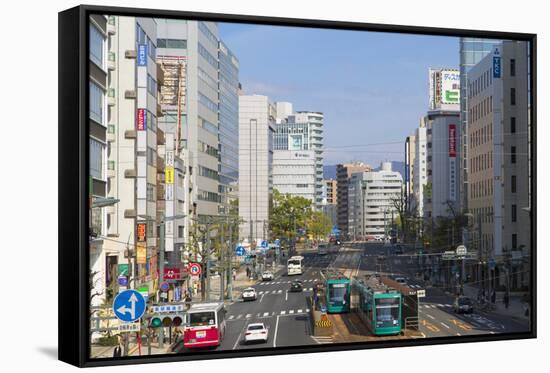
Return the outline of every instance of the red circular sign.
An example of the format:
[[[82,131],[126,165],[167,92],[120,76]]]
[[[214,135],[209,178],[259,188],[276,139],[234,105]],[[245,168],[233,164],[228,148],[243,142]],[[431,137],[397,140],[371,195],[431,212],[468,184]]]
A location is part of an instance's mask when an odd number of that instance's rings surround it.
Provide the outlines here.
[[[191,263],[190,265],[189,263],[189,271],[191,275],[196,276],[200,275],[201,271],[201,267],[199,264],[195,263]]]

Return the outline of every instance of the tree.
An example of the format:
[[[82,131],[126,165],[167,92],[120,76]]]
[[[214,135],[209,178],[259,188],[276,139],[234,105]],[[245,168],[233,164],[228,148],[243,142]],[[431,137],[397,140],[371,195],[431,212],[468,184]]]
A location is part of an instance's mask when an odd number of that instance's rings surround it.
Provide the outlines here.
[[[312,235],[314,239],[318,240],[326,236],[330,233],[331,229],[331,221],[329,217],[321,212],[317,211],[312,213],[307,222],[307,228],[308,232]]]
[[[276,237],[292,239],[296,237],[296,229],[306,227],[306,223],[311,213],[312,202],[308,199],[298,196],[293,196],[289,194],[281,194],[276,188],[273,192],[273,207],[270,216],[270,228],[273,233],[273,236]]]

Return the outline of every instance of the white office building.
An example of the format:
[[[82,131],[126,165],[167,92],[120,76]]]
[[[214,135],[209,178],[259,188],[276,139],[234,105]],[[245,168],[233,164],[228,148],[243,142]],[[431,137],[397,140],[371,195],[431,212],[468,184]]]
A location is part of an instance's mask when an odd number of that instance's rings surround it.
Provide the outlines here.
[[[396,171],[392,171],[391,162],[383,162],[380,171],[375,171],[361,172],[352,174],[348,186],[348,212],[349,216],[348,221],[349,227],[348,233],[350,237],[360,240],[368,240],[389,235],[393,222],[392,218],[397,216],[396,200],[401,198],[403,183],[402,175]]]
[[[273,153],[273,188],[284,194],[289,194],[293,196],[299,196],[308,199],[314,206],[316,194],[316,173],[315,152],[312,150],[303,150],[299,151],[291,150],[275,150]]]
[[[415,206],[416,216],[423,217],[424,211],[424,192],[427,182],[427,128],[423,117],[420,121],[419,126],[415,132],[415,147],[414,166],[413,181],[412,179]]]
[[[269,217],[273,185],[273,135],[276,116],[276,108],[266,95],[240,95],[239,100],[239,216],[244,222],[240,226],[240,239],[256,240],[265,238],[269,224]]]

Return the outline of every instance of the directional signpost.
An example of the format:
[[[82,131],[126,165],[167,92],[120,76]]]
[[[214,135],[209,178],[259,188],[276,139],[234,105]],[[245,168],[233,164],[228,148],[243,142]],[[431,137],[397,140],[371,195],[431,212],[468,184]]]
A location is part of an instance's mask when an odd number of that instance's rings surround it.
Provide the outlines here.
[[[138,292],[134,290],[125,290],[117,295],[114,300],[113,305],[113,310],[116,317],[120,320],[124,322],[133,322],[141,318],[145,311],[146,305],[144,297]]]
[[[235,250],[235,255],[240,256],[244,256],[245,254],[245,248],[242,246],[237,246]]]

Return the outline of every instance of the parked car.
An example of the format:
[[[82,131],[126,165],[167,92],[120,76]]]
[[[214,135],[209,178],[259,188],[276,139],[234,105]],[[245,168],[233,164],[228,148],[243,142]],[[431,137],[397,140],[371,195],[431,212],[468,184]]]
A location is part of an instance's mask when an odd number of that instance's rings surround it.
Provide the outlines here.
[[[269,281],[273,280],[273,273],[270,271],[264,271],[262,274],[262,281]]]
[[[254,342],[267,342],[268,338],[268,330],[266,326],[262,323],[253,323],[248,325],[245,333],[244,340],[245,343]]]
[[[401,255],[403,254],[403,250],[401,246],[396,246],[393,251],[394,255]]]
[[[242,297],[243,301],[252,301],[257,299],[257,294],[255,289],[251,287],[244,289],[242,293]]]
[[[457,313],[472,313],[474,309],[473,305],[473,301],[469,298],[465,296],[460,296],[455,299],[454,306],[454,312]]]
[[[303,285],[301,281],[297,280],[296,280],[292,282],[290,286],[290,292],[299,292],[303,291]]]
[[[406,283],[406,279],[403,277],[395,277],[395,279],[394,280],[399,283],[405,285]]]

